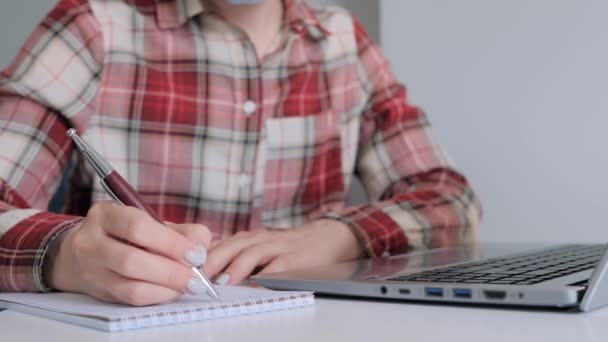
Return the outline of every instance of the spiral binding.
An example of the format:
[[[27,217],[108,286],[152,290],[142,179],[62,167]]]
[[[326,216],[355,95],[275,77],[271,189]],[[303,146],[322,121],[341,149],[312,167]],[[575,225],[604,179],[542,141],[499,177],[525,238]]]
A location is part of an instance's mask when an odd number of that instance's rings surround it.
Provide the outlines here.
[[[119,331],[189,322],[222,318],[241,315],[282,310],[306,306],[314,304],[314,297],[313,292],[276,298],[253,298],[243,301],[222,302],[201,306],[197,306],[169,311],[153,311],[132,315],[122,315],[116,323]]]

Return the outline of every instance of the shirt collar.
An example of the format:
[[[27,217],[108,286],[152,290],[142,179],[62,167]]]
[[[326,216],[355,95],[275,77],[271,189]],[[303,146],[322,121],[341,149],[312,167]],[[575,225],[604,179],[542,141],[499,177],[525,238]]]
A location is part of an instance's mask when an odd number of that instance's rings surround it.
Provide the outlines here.
[[[284,17],[283,15],[284,24],[289,26],[295,33],[301,33],[306,32],[311,39],[320,40],[330,35],[330,33],[322,24],[319,19],[315,10],[308,5],[305,0],[283,0],[284,4]]]
[[[155,0],[156,4],[156,15],[159,26],[163,29],[174,29],[185,24],[187,20],[201,14],[204,10],[201,0]]]
[[[299,34],[305,33],[310,37],[316,40],[322,39],[330,34],[321,23],[315,11],[302,0],[283,0],[284,4],[284,14],[283,19],[285,25],[289,26],[291,30]],[[204,12],[205,10],[201,0],[154,0],[156,5],[156,15],[159,26],[164,29],[174,29],[179,27],[186,23],[186,21]]]

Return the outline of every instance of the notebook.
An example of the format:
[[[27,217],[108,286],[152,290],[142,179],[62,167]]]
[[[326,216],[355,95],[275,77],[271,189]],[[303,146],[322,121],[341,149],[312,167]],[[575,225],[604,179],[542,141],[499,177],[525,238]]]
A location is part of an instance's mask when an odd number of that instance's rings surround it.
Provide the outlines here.
[[[258,288],[223,286],[215,286],[222,300],[216,302],[204,295],[197,296],[191,295],[184,295],[174,303],[140,307],[133,307],[125,305],[104,303],[86,295],[70,293],[0,293],[0,307],[49,318],[65,322],[107,331],[114,332],[196,321],[223,318],[234,316],[302,307],[314,304],[314,297],[311,292],[291,291],[275,291]]]

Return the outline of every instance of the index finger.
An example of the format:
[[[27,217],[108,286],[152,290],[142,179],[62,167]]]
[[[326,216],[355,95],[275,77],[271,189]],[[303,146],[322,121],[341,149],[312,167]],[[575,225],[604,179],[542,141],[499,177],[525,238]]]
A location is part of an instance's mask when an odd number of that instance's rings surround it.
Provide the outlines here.
[[[165,256],[176,261],[197,267],[199,267],[206,261],[207,253],[206,248],[202,245],[197,245],[181,234],[170,228],[156,221],[146,213],[136,208],[131,207],[121,206],[114,204],[113,207],[108,208],[102,220],[104,231],[112,236],[129,242],[146,249],[154,253]]]

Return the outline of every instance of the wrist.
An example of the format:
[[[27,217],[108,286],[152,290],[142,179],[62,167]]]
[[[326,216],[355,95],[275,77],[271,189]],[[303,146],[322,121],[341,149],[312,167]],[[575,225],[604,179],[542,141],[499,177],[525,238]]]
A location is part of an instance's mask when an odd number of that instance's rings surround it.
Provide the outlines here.
[[[321,219],[317,221],[324,229],[331,229],[336,237],[336,252],[338,252],[337,261],[346,261],[358,259],[365,257],[365,249],[355,234],[350,226],[343,222],[331,219]]]
[[[64,246],[69,236],[80,226],[82,221],[81,221],[69,228],[62,231],[55,236],[50,242],[43,259],[42,268],[42,278],[44,285],[48,288],[55,290],[67,290],[62,284],[65,280],[66,275],[61,273],[61,269],[65,268],[66,262],[69,262],[69,257],[64,256],[65,252],[66,252]]]

